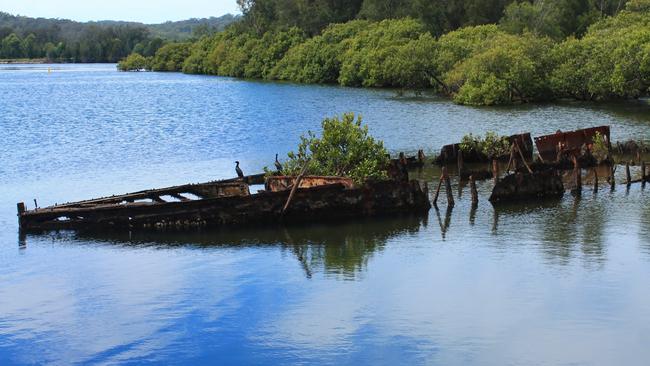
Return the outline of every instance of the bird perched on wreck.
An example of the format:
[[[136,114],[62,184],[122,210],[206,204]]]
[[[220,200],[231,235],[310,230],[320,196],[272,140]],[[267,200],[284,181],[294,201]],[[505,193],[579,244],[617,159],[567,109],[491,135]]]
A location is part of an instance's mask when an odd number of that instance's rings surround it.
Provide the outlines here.
[[[240,178],[244,178],[244,176],[243,172],[239,166],[239,161],[235,161],[236,165],[235,169],[238,177]]]
[[[275,158],[275,162],[274,162],[276,169],[278,173],[281,173],[282,169],[282,165],[278,160],[278,155],[276,152]]]

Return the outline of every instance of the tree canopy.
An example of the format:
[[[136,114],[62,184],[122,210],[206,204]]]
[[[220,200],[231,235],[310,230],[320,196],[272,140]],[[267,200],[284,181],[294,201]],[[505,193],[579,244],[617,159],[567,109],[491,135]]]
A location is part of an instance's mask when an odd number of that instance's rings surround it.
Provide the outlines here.
[[[487,105],[542,101],[564,98],[584,100],[604,100],[637,98],[649,95],[650,78],[650,0],[611,1],[607,0],[464,1],[370,0],[348,2],[308,0],[240,0],[243,18],[222,32],[204,36],[195,42],[163,46],[151,60],[152,69],[228,76],[313,83],[336,83],[347,86],[429,89],[448,96],[460,104]],[[3,46],[9,49],[19,47],[13,36]],[[317,21],[304,16],[310,11],[315,11]]]

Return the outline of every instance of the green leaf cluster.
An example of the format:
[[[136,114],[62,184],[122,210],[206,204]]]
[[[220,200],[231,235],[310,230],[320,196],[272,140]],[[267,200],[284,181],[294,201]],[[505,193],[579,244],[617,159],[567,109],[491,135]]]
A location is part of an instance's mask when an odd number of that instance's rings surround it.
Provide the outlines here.
[[[650,10],[639,12],[627,10],[615,16],[594,24],[582,39],[571,38],[557,45],[553,51],[554,66],[549,78],[550,85],[557,97],[568,97],[583,100],[603,100],[637,98],[648,95],[650,84]],[[641,1],[631,3],[629,7],[633,9],[650,9],[641,7]]]
[[[150,69],[150,60],[141,55],[137,53],[133,53],[121,61],[117,64],[117,68],[121,71],[142,71]]]
[[[496,158],[508,154],[510,149],[510,144],[507,136],[501,136],[491,131],[487,131],[484,137],[478,136],[480,135],[475,136],[471,133],[464,136],[463,137],[460,143],[460,150],[468,154],[474,152],[485,155],[489,158]]]
[[[606,136],[602,135],[601,133],[597,131],[594,136],[592,145],[591,150],[592,155],[600,162],[601,162],[608,158],[610,152],[609,147],[609,143],[607,140]]]
[[[445,74],[444,79],[454,96],[454,100],[460,104],[479,105],[507,104],[515,102],[523,102],[544,100],[553,97],[547,82],[547,76],[552,67],[549,55],[552,48],[552,43],[550,39],[537,37],[530,34],[519,36],[504,34],[499,34],[484,42],[482,46],[469,57],[457,63],[452,70]]]
[[[368,127],[362,124],[362,120],[360,116],[355,119],[354,113],[346,113],[341,117],[325,118],[321,124],[322,130],[320,137],[310,131],[305,135],[301,136],[297,151],[288,153],[288,158],[283,164],[283,173],[287,175],[297,175],[307,163],[307,173],[311,175],[336,176],[350,177],[357,183],[362,183],[369,179],[386,179],[389,162],[389,156],[382,142],[371,137],[368,132]]]
[[[184,63],[190,54],[192,43],[169,43],[157,50],[151,61],[150,67],[152,71],[181,71]]]
[[[276,65],[269,77],[273,79],[294,81],[306,83],[334,83],[338,82],[341,66],[345,52],[349,49],[350,39],[369,26],[370,22],[363,20],[356,20],[341,24],[332,24],[325,29],[322,34],[311,38],[300,44],[288,50],[286,54]]]

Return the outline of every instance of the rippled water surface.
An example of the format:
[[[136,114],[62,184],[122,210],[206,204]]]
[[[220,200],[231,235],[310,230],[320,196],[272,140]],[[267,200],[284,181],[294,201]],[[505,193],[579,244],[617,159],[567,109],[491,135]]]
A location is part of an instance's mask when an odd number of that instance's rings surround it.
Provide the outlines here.
[[[589,185],[580,200],[568,194],[561,201],[494,208],[487,202],[492,183],[479,183],[480,204],[476,211],[470,210],[467,187],[452,187],[461,194],[453,211],[431,210],[426,218],[403,217],[298,226],[237,229],[184,234],[89,234],[70,232],[18,236],[16,202],[45,205],[103,195],[234,176],[234,160],[240,160],[245,173],[255,173],[296,146],[301,132],[318,129],[321,118],[351,110],[362,114],[370,129],[392,152],[424,150],[429,154],[469,132],[497,131],[502,134],[529,131],[534,135],[610,123],[614,140],[650,139],[650,107],[642,102],[603,106],[571,104],[484,108],[461,107],[434,97],[397,97],[394,91],[255,82],[225,78],[159,73],[117,73],[113,65],[53,65],[0,67],[0,364],[141,363],[214,364],[503,364],[642,365],[650,358],[650,189],[636,185],[592,193]],[[434,185],[439,172],[429,167],[413,175]]]

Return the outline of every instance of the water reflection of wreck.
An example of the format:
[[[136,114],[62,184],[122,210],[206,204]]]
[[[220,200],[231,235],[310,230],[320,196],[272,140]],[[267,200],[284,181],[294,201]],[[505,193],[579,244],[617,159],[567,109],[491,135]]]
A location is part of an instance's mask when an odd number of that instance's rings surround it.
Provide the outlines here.
[[[608,215],[606,205],[595,197],[588,198],[577,196],[570,200],[550,200],[540,201],[527,205],[520,203],[510,203],[494,207],[493,220],[493,233],[498,233],[499,226],[506,227],[511,231],[526,230],[515,227],[519,225],[527,225],[528,229],[537,232],[536,238],[541,252],[549,261],[556,264],[567,265],[576,255],[580,254],[585,263],[600,265],[606,260],[605,229]],[[524,216],[532,218],[526,221],[519,221]]]
[[[182,247],[207,249],[265,247],[277,247],[294,255],[298,261],[306,277],[311,277],[315,272],[322,271],[327,274],[349,278],[354,278],[366,267],[369,260],[374,254],[383,251],[389,239],[405,234],[415,234],[423,225],[427,225],[426,216],[418,215],[406,215],[398,217],[384,217],[354,221],[323,224],[306,224],[286,226],[268,225],[255,228],[222,228],[183,232],[174,230],[162,231],[90,231],[86,230],[51,232],[43,234],[27,234],[23,240],[45,236],[74,243],[100,245],[114,245],[132,248],[153,247],[161,248]]]

